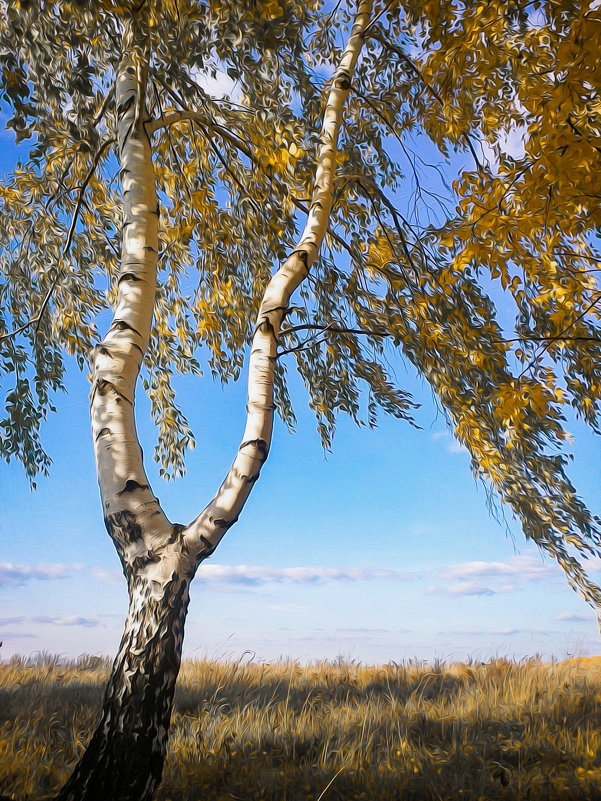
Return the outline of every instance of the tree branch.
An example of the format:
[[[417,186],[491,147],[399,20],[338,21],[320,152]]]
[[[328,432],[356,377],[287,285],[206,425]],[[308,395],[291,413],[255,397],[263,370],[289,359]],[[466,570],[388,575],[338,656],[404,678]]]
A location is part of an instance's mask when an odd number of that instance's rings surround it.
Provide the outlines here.
[[[351,79],[363,44],[363,35],[371,13],[371,0],[361,0],[350,36],[330,85],[319,142],[312,197],[305,226],[296,247],[272,277],[264,293],[257,319],[250,352],[246,428],[235,459],[216,495],[199,516],[182,532],[187,545],[200,562],[212,553],[228,529],[233,525],[246,501],[268,455],[272,435],[274,407],[273,387],[278,338],[282,321],[288,310],[292,294],[307,276],[327,232],[332,205],[336,166],[337,140],[342,121],[343,106],[349,92]]]

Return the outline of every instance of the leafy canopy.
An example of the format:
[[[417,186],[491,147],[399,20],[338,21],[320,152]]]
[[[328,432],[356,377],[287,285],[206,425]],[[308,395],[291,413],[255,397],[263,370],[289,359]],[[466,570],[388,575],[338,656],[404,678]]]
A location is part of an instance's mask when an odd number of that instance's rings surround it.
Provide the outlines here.
[[[559,560],[572,584],[595,604],[600,596],[575,557],[599,554],[599,522],[580,500],[565,471],[566,411],[570,406],[598,432],[601,392],[598,270],[601,179],[601,15],[597,2],[558,0],[526,3],[377,1],[344,117],[334,206],[325,248],[294,300],[282,338],[275,385],[279,414],[292,427],[294,419],[285,373],[293,365],[302,376],[323,442],[329,447],[338,410],[374,426],[378,409],[411,420],[412,399],[390,376],[385,352],[389,341],[429,381],[458,439],[470,450],[474,472],[486,480],[521,519],[525,534]],[[175,400],[172,375],[207,370],[224,381],[239,377],[263,289],[275,265],[290,250],[310,192],[324,93],[351,18],[348,5],[290,0],[149,0],[150,68],[147,108],[161,206],[159,280],[152,335],[143,378],[158,429],[157,457],[166,475],[181,474],[193,434]],[[118,273],[121,205],[113,86],[124,20],[133,10],[129,3],[26,1],[3,4],[0,19],[1,89],[22,160],[0,186],[1,366],[5,391],[2,455],[20,459],[31,479],[50,465],[40,440],[40,425],[62,383],[65,352],[75,355],[83,368],[114,297]],[[228,78],[226,92],[208,88]]]

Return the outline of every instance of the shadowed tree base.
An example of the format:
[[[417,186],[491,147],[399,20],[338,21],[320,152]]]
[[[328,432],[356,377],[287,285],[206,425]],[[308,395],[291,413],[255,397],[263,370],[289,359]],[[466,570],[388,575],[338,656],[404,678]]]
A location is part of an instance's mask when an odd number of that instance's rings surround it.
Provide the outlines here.
[[[123,637],[107,688],[100,721],[85,752],[70,778],[56,797],[56,801],[150,801],[161,780],[175,685],[180,665],[184,625],[189,599],[189,579],[173,576],[163,587],[151,577],[130,579],[130,606]]]

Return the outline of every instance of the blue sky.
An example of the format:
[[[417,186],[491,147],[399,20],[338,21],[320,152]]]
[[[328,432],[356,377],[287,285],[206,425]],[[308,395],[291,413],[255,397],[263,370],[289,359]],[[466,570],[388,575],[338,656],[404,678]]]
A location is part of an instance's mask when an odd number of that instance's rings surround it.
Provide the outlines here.
[[[399,381],[422,405],[416,416],[422,431],[383,416],[378,430],[360,429],[341,417],[332,454],[324,455],[301,387],[294,385],[298,426],[293,436],[277,421],[271,455],[238,524],[229,532],[213,557],[202,565],[193,586],[183,655],[190,657],[238,658],[245,653],[260,659],[295,658],[304,662],[341,656],[371,664],[415,658],[452,661],[508,655],[520,658],[539,654],[547,658],[601,653],[598,628],[593,611],[569,589],[560,569],[526,543],[516,522],[498,523],[490,513],[484,488],[472,479],[467,454],[455,442],[433,404],[430,389],[391,353]],[[89,430],[87,379],[71,364],[67,382],[70,394],[57,398],[58,411],[43,428],[44,440],[54,462],[49,479],[41,478],[32,494],[20,465],[0,465],[0,656],[47,651],[73,657],[81,653],[115,654],[128,602],[117,556],[103,526]],[[244,425],[245,381],[225,388],[207,378],[186,377],[179,380],[180,400],[198,439],[185,478],[166,485],[150,459],[154,441],[147,400],[138,395],[138,425],[152,484],[171,520],[188,523],[210,499],[234,457]],[[575,459],[571,474],[583,497],[593,504],[599,494],[601,441],[572,420]],[[15,160],[11,134],[0,133],[0,167],[3,174]]]
[[[458,447],[432,404],[430,390],[408,373],[405,385],[423,405],[417,415],[423,431],[386,418],[377,430],[360,429],[342,418],[331,455],[324,456],[310,415],[299,408],[298,432],[292,436],[278,422],[270,458],[242,516],[194,581],[184,652],[187,657],[239,658],[245,651],[259,659],[297,658],[304,662],[340,656],[376,663],[413,658],[455,660],[503,655],[523,657],[539,653],[546,657],[601,653],[594,612],[568,588],[560,569],[526,544],[516,524],[500,525],[489,514],[484,490],[471,476],[467,454]],[[59,412],[45,425],[45,441],[54,460],[52,472],[32,494],[18,465],[3,466],[1,490],[0,629],[4,656],[45,651],[71,656],[84,652],[113,654],[117,647],[127,603],[124,578],[101,518],[88,421],[87,380],[73,366],[69,376],[70,394],[59,399]],[[187,523],[209,499],[232,459],[243,428],[244,384],[222,387],[208,379],[186,378],[180,381],[182,400],[199,440],[186,477],[169,485],[161,480],[152,461],[147,466],[158,495],[171,519]],[[573,475],[583,494],[591,500],[599,480],[600,441],[574,425],[576,456]],[[152,452],[153,435],[145,399],[140,395],[138,414],[140,433],[146,454]]]

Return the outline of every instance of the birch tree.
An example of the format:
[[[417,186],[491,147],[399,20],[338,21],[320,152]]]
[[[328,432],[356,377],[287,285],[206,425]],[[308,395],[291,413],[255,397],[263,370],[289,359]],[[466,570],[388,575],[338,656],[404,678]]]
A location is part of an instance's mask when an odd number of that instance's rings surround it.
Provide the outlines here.
[[[582,557],[600,555],[599,526],[567,476],[565,407],[571,405],[597,430],[600,392],[596,228],[599,222],[600,69],[598,64],[599,14],[589,3],[534,2],[521,9],[510,3],[371,2],[334,6],[290,0],[142,0],[138,3],[23,0],[1,6],[0,47],[2,90],[21,160],[0,187],[1,347],[5,416],[1,421],[3,457],[20,460],[32,482],[50,466],[41,438],[42,423],[63,386],[64,354],[72,354],[91,377],[91,425],[104,519],[127,579],[130,606],[97,729],[58,799],[150,799],[160,781],[191,580],[237,520],[269,454],[275,410],[291,428],[295,422],[285,372],[293,365],[302,377],[324,446],[330,447],[338,411],[373,427],[379,410],[413,422],[414,401],[389,373],[386,350],[390,343],[429,381],[455,434],[471,453],[473,470],[521,520],[525,534],[559,562],[572,586],[595,606],[600,592],[582,567]],[[148,482],[135,429],[134,402],[138,377],[148,394],[158,434],[155,456],[166,478],[179,477],[194,436],[175,398],[172,375],[207,371],[224,381],[238,379],[245,358],[248,362],[247,420],[238,451],[219,489],[194,521],[181,526],[168,520]],[[503,294],[516,301],[515,327],[500,326],[494,302]],[[427,142],[448,161],[441,182],[421,151]],[[220,97],[208,89],[215,74],[230,76],[234,89]],[[505,143],[519,129],[524,138],[518,157]],[[440,196],[454,168],[457,183]]]

